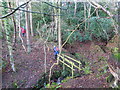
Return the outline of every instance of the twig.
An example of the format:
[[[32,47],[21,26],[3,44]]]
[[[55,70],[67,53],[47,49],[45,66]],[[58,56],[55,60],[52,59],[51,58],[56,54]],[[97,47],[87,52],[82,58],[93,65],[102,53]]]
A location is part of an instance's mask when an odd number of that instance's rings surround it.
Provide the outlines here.
[[[13,14],[21,7],[29,3],[31,0],[29,0],[29,1],[19,6],[13,11],[5,15],[0,17],[0,19],[6,18],[7,17]]]
[[[118,34],[118,30],[116,26],[115,27],[115,22],[112,17],[113,17],[113,14],[112,14],[102,6],[99,4],[93,1],[90,2],[89,0],[89,2],[94,8],[103,10],[109,17],[110,15],[110,17],[112,20],[115,31],[116,34]]]
[[[95,7],[95,9],[91,15],[79,24],[77,26],[75,29],[76,30],[73,30],[69,36],[68,36],[66,40],[61,47],[62,48],[67,42],[72,34],[76,31],[79,26],[90,18],[94,13],[97,9]]]
[[[32,13],[41,14],[49,16],[64,16],[62,14],[58,15],[56,14],[52,14],[40,12],[32,11],[21,9],[19,8],[18,10],[25,12]],[[10,8],[8,9],[17,10],[14,8],[12,8],[4,6],[0,6],[1,7]]]
[[[55,6],[47,2],[43,2],[43,3],[48,4],[48,5],[53,7],[57,9],[66,10],[68,9],[66,9],[61,7]]]

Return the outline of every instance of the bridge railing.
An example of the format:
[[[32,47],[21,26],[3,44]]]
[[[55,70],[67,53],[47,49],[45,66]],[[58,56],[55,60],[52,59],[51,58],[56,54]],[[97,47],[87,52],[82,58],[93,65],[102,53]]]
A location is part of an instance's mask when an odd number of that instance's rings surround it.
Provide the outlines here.
[[[81,62],[72,58],[66,55],[62,54],[57,56],[59,57],[59,60],[62,64],[63,62],[63,70],[65,67],[65,65],[71,69],[72,77],[73,79],[75,69],[74,68],[74,67],[77,68],[80,72],[81,68],[80,69]],[[75,63],[78,63],[79,65],[78,67]],[[67,63],[66,64],[66,62],[67,62]]]

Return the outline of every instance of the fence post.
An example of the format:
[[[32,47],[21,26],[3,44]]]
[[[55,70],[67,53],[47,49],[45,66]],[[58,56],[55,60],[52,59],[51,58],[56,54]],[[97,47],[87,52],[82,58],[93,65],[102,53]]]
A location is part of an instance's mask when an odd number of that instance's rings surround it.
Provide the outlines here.
[[[73,63],[71,63],[72,67],[72,79],[74,74],[73,69]]]
[[[80,68],[80,61],[79,63],[79,70]],[[80,74],[80,69],[79,72]]]
[[[63,57],[63,70],[65,70],[65,66],[64,64],[65,62],[64,63],[65,59],[64,61],[65,57],[63,54],[64,59]]]
[[[57,58],[57,64],[59,64],[60,53],[59,55],[58,53]]]

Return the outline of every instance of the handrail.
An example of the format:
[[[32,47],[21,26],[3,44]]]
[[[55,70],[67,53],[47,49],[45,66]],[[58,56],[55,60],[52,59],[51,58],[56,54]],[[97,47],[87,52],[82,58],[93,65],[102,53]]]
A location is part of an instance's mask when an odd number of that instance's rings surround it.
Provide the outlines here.
[[[74,59],[66,55],[62,54],[61,55],[65,56],[70,59],[80,64],[81,64],[81,62]]]
[[[80,67],[79,67],[72,62],[60,55],[58,56],[65,59],[64,60],[71,64],[75,67],[79,69],[80,70],[81,70]]]
[[[72,78],[73,78],[73,74],[75,73],[73,71],[75,71],[74,67],[76,67],[77,69],[81,70],[80,65],[81,63],[80,61],[78,61],[66,55],[62,54],[61,55],[58,55],[58,57],[61,57],[62,59],[61,61],[60,58],[58,58],[60,62],[62,62],[63,63],[63,66],[65,65],[68,67],[72,70]],[[72,61],[74,61],[77,62],[79,64],[79,67],[78,66],[74,64],[74,62],[72,62]],[[65,60],[67,63],[65,63]],[[66,56],[67,58],[65,58]],[[71,62],[70,60],[72,60]],[[68,65],[67,63],[69,63]],[[64,67],[63,67],[64,70]],[[71,59],[69,60],[69,59]],[[71,64],[69,65],[69,64]],[[68,59],[67,58],[68,58]],[[71,65],[71,66],[70,66]]]
[[[71,64],[73,63],[67,59],[60,55],[57,55],[63,59],[64,58],[64,60]]]
[[[71,69],[72,69],[71,66],[70,66],[67,64],[60,60],[60,62],[61,62],[65,65],[69,67]],[[74,69],[73,69],[74,71],[76,70]]]

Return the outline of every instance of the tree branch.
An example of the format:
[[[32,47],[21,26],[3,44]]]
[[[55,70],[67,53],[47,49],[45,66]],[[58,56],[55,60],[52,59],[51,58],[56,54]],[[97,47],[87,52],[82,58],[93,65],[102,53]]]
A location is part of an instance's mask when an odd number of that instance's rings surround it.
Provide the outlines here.
[[[113,16],[111,13],[102,6],[99,4],[93,1],[92,1],[88,3],[92,3],[90,4],[95,8],[101,9],[102,10],[108,15],[111,17]]]
[[[7,17],[13,14],[18,10],[19,10],[19,8],[29,3],[31,0],[30,0],[25,3],[19,6],[15,9],[13,9],[15,10],[5,15],[0,17],[0,19],[6,18]]]
[[[42,2],[46,4],[47,4],[52,7],[55,7],[56,9],[67,10],[67,9],[55,6],[49,3],[45,2]]]
[[[18,8],[20,9],[17,9],[24,12],[33,13],[42,14],[50,16],[64,16],[60,14],[61,15],[53,14],[45,13],[33,11],[30,11]],[[9,8],[10,9],[15,10],[15,8],[12,8],[4,6],[0,6],[1,7]]]
[[[112,14],[102,6],[99,4],[93,1],[89,1],[90,4],[95,8],[103,10],[109,17],[110,15],[111,20],[112,18],[113,25],[115,29],[114,33],[115,32],[117,34],[118,34],[118,30],[115,24],[115,22],[112,17],[113,17],[113,14]]]

